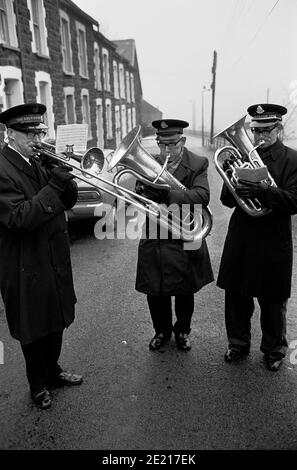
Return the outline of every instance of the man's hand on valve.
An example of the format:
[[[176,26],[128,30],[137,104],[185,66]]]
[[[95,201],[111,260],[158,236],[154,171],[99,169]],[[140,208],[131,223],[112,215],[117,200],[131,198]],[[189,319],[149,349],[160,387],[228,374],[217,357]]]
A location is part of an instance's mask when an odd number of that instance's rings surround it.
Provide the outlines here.
[[[138,182],[136,186],[136,192],[142,196],[146,197],[148,199],[153,200],[151,201],[161,204],[159,203],[169,204],[169,196],[170,190],[165,188],[163,189],[153,187],[140,182]]]
[[[251,182],[247,181],[239,180],[237,186],[235,187],[235,191],[238,196],[244,198],[253,198],[264,197],[267,193],[267,191],[270,186],[267,182]]]

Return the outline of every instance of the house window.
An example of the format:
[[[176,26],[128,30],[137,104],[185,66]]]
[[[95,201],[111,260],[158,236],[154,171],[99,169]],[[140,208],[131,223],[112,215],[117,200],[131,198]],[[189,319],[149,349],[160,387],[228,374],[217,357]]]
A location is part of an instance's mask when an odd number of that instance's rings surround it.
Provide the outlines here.
[[[65,87],[64,89],[65,103],[65,123],[68,124],[72,124],[76,123],[75,105],[74,92],[74,87]]]
[[[91,126],[90,112],[89,99],[89,91],[86,89],[82,89],[81,92],[82,112],[82,121],[84,124],[88,124],[88,139],[92,139]]]
[[[123,64],[120,64],[119,67],[120,86],[120,96],[121,98],[125,98],[125,88],[124,73],[124,69]]]
[[[97,133],[97,139],[98,147],[100,148],[104,148],[104,135],[103,118],[102,99],[97,97],[96,102],[96,113]]]
[[[71,42],[70,27],[70,23],[69,18],[64,12],[60,10],[60,19],[61,39],[61,43],[63,62],[63,71],[71,74],[73,73],[72,56]]]
[[[6,5],[6,1],[4,0],[0,0],[0,41],[3,43],[8,43],[9,45],[9,31],[7,13]]]
[[[131,72],[130,76],[131,92],[131,98],[132,102],[135,102],[135,96],[134,81],[134,76]]]
[[[106,119],[107,138],[107,139],[111,139],[113,137],[112,126],[112,114],[111,103],[110,99],[106,99],[105,101]]]
[[[101,90],[101,69],[100,67],[101,63],[100,56],[100,50],[98,45],[95,41],[94,46],[94,73],[95,83],[95,87],[97,90]]]
[[[107,50],[105,49],[102,50],[103,56],[103,72],[104,88],[105,90],[110,91],[110,82],[109,63],[109,54]]]
[[[122,134],[124,138],[127,133],[127,127],[126,110],[126,106],[124,105],[121,106],[122,123]]]
[[[118,146],[120,144],[121,140],[121,128],[120,111],[120,107],[121,106],[117,105],[115,107],[115,123],[116,141],[116,146]]]
[[[0,66],[0,74],[1,78],[0,85],[0,97],[3,97],[3,107],[2,111],[13,106],[23,103],[23,93],[22,74],[21,70],[15,67],[11,66]]]
[[[130,84],[130,76],[129,72],[126,72],[126,88],[127,98],[127,102],[130,103],[131,101]]]
[[[16,21],[14,12],[13,7],[12,0],[0,0],[0,44],[8,45],[9,46],[18,47],[18,44],[16,32]]]
[[[128,108],[127,112],[128,114],[128,133],[132,128],[132,121],[131,108]]]
[[[113,61],[113,69],[114,87],[114,96],[115,98],[119,98],[119,88],[118,71],[118,65],[116,61]]]
[[[134,128],[136,125],[136,112],[135,108],[132,108],[132,127]]]
[[[49,74],[40,70],[39,72],[35,72],[35,84],[37,91],[37,101],[45,105],[47,109],[44,115],[44,121],[48,128],[48,135],[51,139],[55,137],[54,122],[53,104],[52,93],[52,87],[51,78]]]
[[[79,70],[79,74],[84,78],[88,78],[87,57],[86,31],[85,26],[80,23],[76,22],[77,37],[78,45]]]
[[[45,24],[45,12],[43,0],[29,0],[29,5],[28,3],[31,18],[30,19],[30,25],[32,33],[33,38],[32,47],[32,51],[41,55],[49,56],[49,51],[47,45],[47,30]]]

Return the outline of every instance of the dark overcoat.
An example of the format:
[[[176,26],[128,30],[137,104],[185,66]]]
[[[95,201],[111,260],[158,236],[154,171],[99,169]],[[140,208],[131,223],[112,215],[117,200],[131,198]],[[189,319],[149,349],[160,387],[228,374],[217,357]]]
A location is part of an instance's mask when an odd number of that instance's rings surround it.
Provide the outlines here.
[[[197,292],[205,285],[214,280],[206,241],[204,239],[199,250],[184,250],[182,240],[174,239],[154,239],[142,238],[139,244],[136,283],[136,290],[149,295],[185,295]],[[198,156],[184,148],[182,160],[173,175],[178,180],[188,189],[184,190],[171,190],[169,204],[201,204],[206,207],[209,202],[209,188],[207,176],[207,170],[209,163],[207,158]]]
[[[293,256],[291,222],[291,215],[297,214],[297,151],[285,146],[278,141],[268,149],[259,150],[260,156],[277,184],[277,188],[270,187],[261,202],[263,207],[271,209],[270,213],[262,217],[252,217],[245,213],[239,206],[228,188],[224,184],[221,195],[221,200],[224,205],[235,208],[231,218],[221,260],[217,284],[221,288],[231,290],[245,296],[285,299],[290,297],[291,289],[292,263]]]
[[[38,163],[37,176],[29,164],[16,152],[5,145],[0,153],[0,288],[5,307],[10,333],[23,344],[28,344],[39,338],[69,326],[74,318],[74,305],[76,300],[73,283],[69,244],[65,211],[75,204],[77,197],[77,185],[71,181],[60,198],[55,191],[47,183],[49,178],[46,170]]]

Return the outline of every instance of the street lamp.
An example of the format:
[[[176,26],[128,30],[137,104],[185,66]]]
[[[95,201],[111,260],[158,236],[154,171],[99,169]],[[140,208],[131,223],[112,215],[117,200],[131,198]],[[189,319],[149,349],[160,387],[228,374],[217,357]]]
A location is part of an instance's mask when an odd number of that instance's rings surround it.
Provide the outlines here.
[[[204,147],[204,92],[206,91],[210,91],[210,88],[208,88],[205,86],[203,86],[203,88],[201,92],[201,105],[202,115],[201,128],[202,134],[201,132],[202,138],[202,147]]]

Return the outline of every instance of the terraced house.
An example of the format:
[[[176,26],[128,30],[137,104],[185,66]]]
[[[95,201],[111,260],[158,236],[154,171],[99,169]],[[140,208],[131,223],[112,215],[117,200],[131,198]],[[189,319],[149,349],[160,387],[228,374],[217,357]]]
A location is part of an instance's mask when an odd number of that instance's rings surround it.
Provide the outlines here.
[[[47,105],[46,121],[49,128],[48,136],[54,139],[56,126],[61,124],[88,123],[88,147],[96,146],[114,149],[130,129],[141,122],[142,91],[135,44],[135,40],[111,41],[101,34],[99,23],[79,8],[70,0],[0,0],[0,111],[23,102],[37,101]],[[4,138],[3,127],[0,131],[0,142]]]

